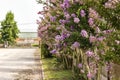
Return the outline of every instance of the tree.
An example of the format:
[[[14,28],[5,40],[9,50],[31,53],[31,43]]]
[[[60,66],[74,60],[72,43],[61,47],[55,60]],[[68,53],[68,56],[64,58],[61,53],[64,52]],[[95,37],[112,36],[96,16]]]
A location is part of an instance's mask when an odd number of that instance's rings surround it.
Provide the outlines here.
[[[15,20],[14,19],[14,15],[11,11],[7,13],[6,16],[5,21],[4,19],[1,23],[2,28],[1,26],[1,39],[4,44],[4,47],[6,47],[14,43],[15,43],[15,39],[18,38],[19,29],[17,28],[17,24]]]

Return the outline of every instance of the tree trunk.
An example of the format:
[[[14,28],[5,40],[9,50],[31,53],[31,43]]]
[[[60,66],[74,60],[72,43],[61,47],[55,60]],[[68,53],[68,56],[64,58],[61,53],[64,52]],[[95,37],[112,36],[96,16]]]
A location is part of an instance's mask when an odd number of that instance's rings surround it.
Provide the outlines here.
[[[4,48],[7,48],[8,46],[8,41],[5,41],[4,44]]]
[[[108,66],[107,64],[108,68],[107,75],[107,80],[110,80],[110,62],[108,60]]]

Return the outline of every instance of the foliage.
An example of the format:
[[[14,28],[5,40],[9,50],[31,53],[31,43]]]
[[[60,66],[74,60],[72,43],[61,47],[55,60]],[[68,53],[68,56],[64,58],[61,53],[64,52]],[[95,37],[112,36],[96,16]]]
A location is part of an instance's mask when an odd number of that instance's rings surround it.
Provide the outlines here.
[[[116,32],[112,33],[110,37],[111,38],[107,40],[108,47],[109,46],[110,46],[108,51],[107,52],[105,56],[105,59],[110,60],[114,63],[120,64],[120,58],[119,60],[120,54],[120,41],[119,43],[120,37],[120,31],[119,30],[117,31],[116,29]]]
[[[1,38],[1,33],[0,36],[0,43],[2,43]],[[0,30],[0,32],[1,32],[1,31]]]
[[[16,21],[14,21],[14,14],[12,12],[8,12],[6,15],[5,21],[4,19],[1,23],[2,28],[1,26],[1,39],[3,43],[7,41],[10,46],[12,44],[15,43],[16,38],[18,38],[18,36],[19,30],[18,30]]]
[[[41,44],[41,54],[44,58],[48,58],[52,57],[52,53],[51,55],[48,49],[48,45],[46,44]]]

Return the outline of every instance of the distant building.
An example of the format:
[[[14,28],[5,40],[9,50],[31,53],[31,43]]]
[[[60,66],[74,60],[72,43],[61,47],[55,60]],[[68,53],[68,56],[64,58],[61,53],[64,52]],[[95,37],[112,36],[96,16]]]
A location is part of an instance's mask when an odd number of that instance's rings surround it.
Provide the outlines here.
[[[37,34],[37,27],[30,27],[30,29],[25,27],[23,28],[23,27],[18,27],[20,31],[20,33],[18,34],[19,38],[24,38],[24,39],[32,39],[32,38],[38,38],[38,34]],[[0,25],[0,30],[1,30],[1,25]],[[25,29],[24,29],[25,28]]]
[[[16,39],[17,44],[21,45],[24,44],[33,44],[34,43],[39,44],[40,39],[39,38],[37,34],[37,32],[21,32],[17,35],[20,37]]]
[[[29,39],[34,38],[38,38],[38,36],[37,32],[21,32],[17,35],[19,35],[19,38],[23,38],[27,39],[31,38]]]

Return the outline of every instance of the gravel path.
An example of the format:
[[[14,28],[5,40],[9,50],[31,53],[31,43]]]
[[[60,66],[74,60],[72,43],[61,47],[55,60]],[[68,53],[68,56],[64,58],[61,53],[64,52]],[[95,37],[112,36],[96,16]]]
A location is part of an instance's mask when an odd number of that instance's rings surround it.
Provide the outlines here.
[[[0,49],[0,80],[42,80],[42,74],[40,60],[40,56],[38,52],[38,50],[34,49]]]

